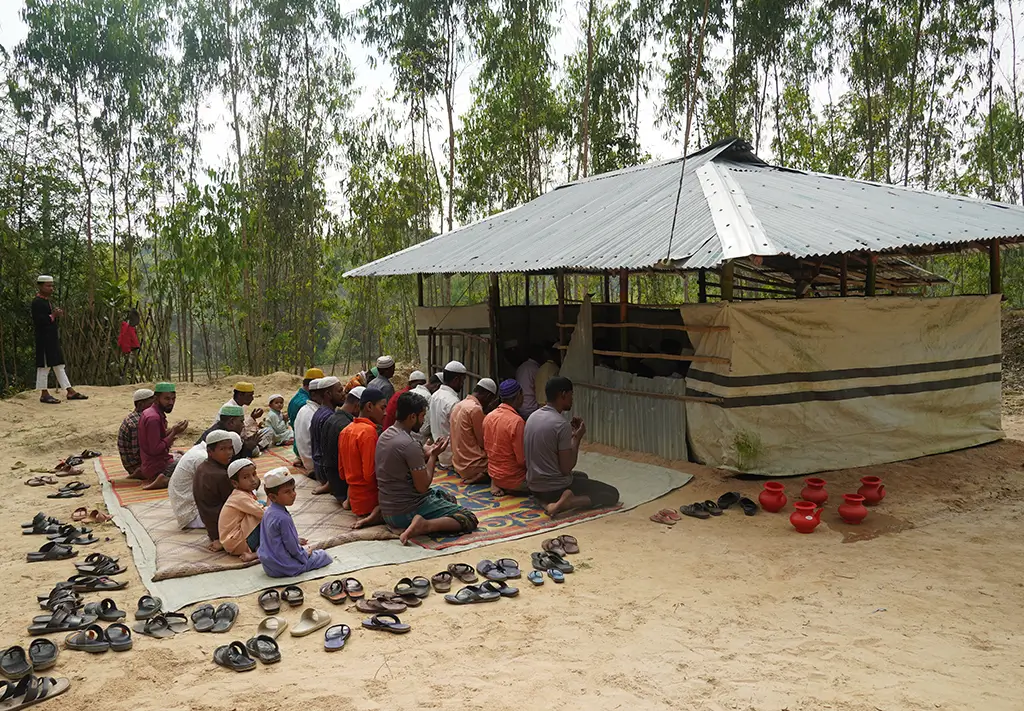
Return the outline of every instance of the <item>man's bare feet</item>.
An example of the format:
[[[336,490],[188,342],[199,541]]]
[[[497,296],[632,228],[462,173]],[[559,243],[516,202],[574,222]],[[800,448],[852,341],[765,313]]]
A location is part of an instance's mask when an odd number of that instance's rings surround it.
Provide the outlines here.
[[[342,505],[343,509],[347,510],[351,510],[351,506],[350,502],[348,498],[346,498],[342,503]]]
[[[420,535],[425,532],[427,525],[427,520],[420,515],[416,514],[410,524],[400,536],[399,540],[403,545],[407,545],[410,538]]]
[[[492,484],[490,491],[491,494],[496,497],[501,497],[506,495],[506,492],[502,489]]]
[[[153,490],[166,489],[169,483],[169,479],[161,473],[154,479],[140,488],[146,490]]]
[[[304,469],[304,466],[301,460],[302,459],[295,459],[297,460],[293,461],[291,466],[295,468]]]
[[[207,545],[207,549],[212,552],[218,552],[224,550],[222,545],[220,541],[216,540]]]
[[[321,495],[330,493],[330,488],[329,483],[323,483],[315,488],[312,493],[314,495]]]
[[[554,517],[566,509],[566,507],[573,495],[571,489],[566,489],[557,501],[553,503],[545,505],[545,510],[550,517]]]
[[[240,560],[245,563],[253,562],[259,559],[257,552],[248,552],[244,553],[240,556]]]

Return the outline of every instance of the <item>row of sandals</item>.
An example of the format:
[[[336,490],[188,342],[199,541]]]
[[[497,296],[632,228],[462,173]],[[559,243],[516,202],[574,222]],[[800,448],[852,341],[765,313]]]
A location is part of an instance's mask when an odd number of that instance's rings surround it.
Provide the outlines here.
[[[686,516],[701,519],[707,519],[713,516],[721,516],[723,512],[733,506],[737,504],[746,516],[753,516],[759,511],[759,505],[751,499],[744,496],[739,492],[728,492],[719,497],[717,501],[708,500],[681,506],[678,513],[671,509],[662,509],[650,517],[651,521],[671,526],[682,520],[680,513]]]

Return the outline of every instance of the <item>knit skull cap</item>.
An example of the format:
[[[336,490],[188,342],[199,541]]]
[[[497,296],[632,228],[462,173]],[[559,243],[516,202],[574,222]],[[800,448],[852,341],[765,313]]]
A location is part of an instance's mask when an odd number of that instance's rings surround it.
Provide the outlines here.
[[[385,355],[378,358],[376,362],[378,369],[385,369],[391,367],[395,365],[395,361],[393,357],[389,355]]]
[[[376,388],[365,388],[360,397],[360,401],[363,406],[369,403],[375,403],[387,399],[386,395],[380,390]]]
[[[277,399],[284,399],[283,395],[278,393],[274,393],[269,396],[267,402],[270,403]]]
[[[322,390],[327,389],[335,385],[340,384],[340,380],[334,376],[327,376],[318,380],[319,387],[317,388]],[[312,383],[311,388],[312,390]]]
[[[230,463],[227,469],[228,478],[233,478],[246,466],[256,466],[249,458],[241,458]]]
[[[319,368],[310,368],[305,372],[304,377],[305,380],[310,380],[324,377],[324,372]]]
[[[274,489],[294,480],[294,478],[287,467],[278,467],[268,472],[263,478],[263,484],[266,489]]]
[[[154,390],[144,388],[136,390],[133,394],[133,402],[139,402],[151,398],[155,395]]]
[[[421,371],[417,370],[411,373],[408,379],[409,383],[419,381],[426,383],[427,379],[426,375]]]
[[[231,432],[226,430],[215,430],[206,435],[205,442],[208,446],[231,439]]]
[[[484,378],[479,380],[476,387],[487,391],[493,394],[496,394],[498,390],[496,383],[492,379],[488,378]]]
[[[502,381],[499,387],[499,393],[502,398],[512,399],[522,390],[520,384],[514,379],[507,379]]]
[[[176,387],[174,383],[166,382],[160,382],[156,383],[153,389],[155,393],[163,393],[176,392]]]
[[[320,383],[323,378],[315,378],[309,382],[308,388],[310,392],[315,391],[320,389]]]
[[[54,283],[54,278],[49,275],[39,275],[37,278],[37,284],[50,283]]]
[[[242,407],[237,405],[225,405],[220,408],[219,413],[220,417],[244,417],[244,411]]]
[[[445,366],[444,371],[446,372],[458,374],[467,374],[467,369],[461,362],[453,360],[451,361]]]
[[[238,392],[249,393],[254,392],[254,383],[244,381],[240,381],[235,384],[233,389]]]

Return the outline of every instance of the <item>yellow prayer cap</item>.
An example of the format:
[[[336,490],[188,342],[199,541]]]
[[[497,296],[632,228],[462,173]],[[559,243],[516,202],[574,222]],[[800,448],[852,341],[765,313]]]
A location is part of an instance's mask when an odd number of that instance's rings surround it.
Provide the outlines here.
[[[241,381],[234,384],[234,390],[238,392],[250,393],[254,391],[254,384],[249,382]]]
[[[305,372],[304,379],[309,380],[323,378],[325,375],[321,369],[317,368],[310,368]]]

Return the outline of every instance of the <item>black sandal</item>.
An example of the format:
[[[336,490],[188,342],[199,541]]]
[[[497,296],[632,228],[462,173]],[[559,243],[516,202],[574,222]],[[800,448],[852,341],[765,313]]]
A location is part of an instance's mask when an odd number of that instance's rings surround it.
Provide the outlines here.
[[[743,496],[738,492],[727,492],[719,497],[717,501],[717,505],[720,509],[725,510],[738,503]]]
[[[743,497],[739,499],[738,503],[746,516],[752,516],[756,514],[759,508],[757,503],[747,497]]]
[[[39,562],[60,560],[64,560],[75,557],[79,554],[69,546],[52,541],[43,545],[38,552],[31,552],[26,554],[26,558],[27,562]]]
[[[193,611],[191,617],[194,629],[198,632],[210,632],[216,623],[215,614],[215,608],[209,604],[205,604]]]
[[[12,680],[18,680],[31,674],[33,670],[33,665],[31,664],[24,648],[20,646],[12,646],[3,652],[0,656],[0,673]]]
[[[274,638],[266,635],[259,635],[248,640],[245,646],[250,655],[256,658],[264,664],[271,664],[279,662],[281,659],[280,647]]]
[[[386,613],[374,615],[374,616],[362,622],[362,626],[368,629],[386,631],[398,634],[405,633],[411,630],[411,625],[401,622],[397,615]]]
[[[497,601],[501,598],[501,594],[493,590],[487,589],[482,585],[471,585],[461,588],[457,593],[445,595],[445,601],[451,604],[461,605],[491,602]]]
[[[256,667],[256,661],[250,656],[246,647],[239,641],[235,641],[228,645],[222,646],[217,648],[214,653],[214,661],[219,665],[237,672],[241,672],[251,670]]]
[[[47,394],[40,397],[40,402],[44,404],[59,404],[62,402],[51,395]]]
[[[709,519],[711,514],[704,508],[702,503],[693,503],[695,504],[685,505],[680,507],[679,511],[684,515],[700,519]]]
[[[703,503],[703,507],[710,515],[715,516],[721,516],[723,513],[723,511],[714,501],[708,500]]]
[[[56,664],[59,654],[59,648],[51,640],[44,638],[39,638],[32,641],[28,650],[29,658],[32,664],[33,671],[41,671],[46,670],[52,667]]]

